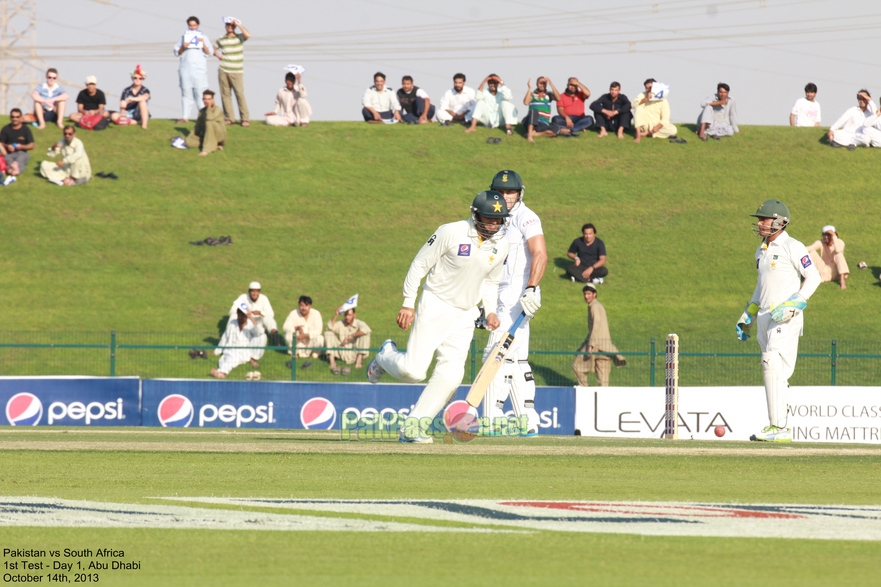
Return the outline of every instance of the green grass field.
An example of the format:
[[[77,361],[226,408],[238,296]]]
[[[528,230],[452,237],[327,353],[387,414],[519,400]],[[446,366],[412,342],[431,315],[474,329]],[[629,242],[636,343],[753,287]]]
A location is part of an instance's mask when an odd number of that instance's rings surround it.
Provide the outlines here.
[[[342,443],[330,433],[275,431],[237,431],[13,430],[0,428],[0,496],[42,496],[124,504],[187,504],[157,497],[243,497],[339,499],[480,499],[686,501],[710,503],[879,504],[877,487],[881,481],[881,450],[864,446],[848,448],[820,445],[799,448],[718,442],[612,441],[572,438],[521,440],[479,440],[463,445],[402,446],[396,443]],[[873,585],[881,546],[878,541],[808,540],[782,535],[761,539],[661,536],[546,531],[475,535],[459,532],[372,532],[14,527],[0,525],[0,545],[18,548],[115,548],[141,563],[140,571],[102,571],[101,582],[108,585],[392,585],[396,584],[627,585]],[[354,523],[362,519],[422,524],[426,527],[456,524],[390,516],[320,513]],[[215,505],[218,515],[227,510],[317,515],[308,511],[258,507]]]
[[[303,293],[312,296],[325,318],[349,295],[360,292],[359,316],[375,330],[376,346],[386,337],[407,340],[394,325],[403,279],[413,255],[437,225],[466,217],[471,199],[504,166],[519,170],[527,185],[526,200],[542,217],[551,259],[543,285],[543,309],[533,323],[534,347],[562,351],[577,348],[585,333],[585,308],[579,286],[562,278],[566,250],[584,222],[593,222],[608,247],[610,274],[599,295],[609,314],[613,338],[621,349],[648,352],[650,338],[680,333],[684,350],[729,352],[758,347],[736,343],[732,328],[756,282],[751,258],[758,241],[750,234],[751,214],[765,197],[787,201],[795,217],[790,232],[807,244],[816,239],[823,224],[834,223],[845,241],[852,272],[847,292],[824,284],[810,302],[803,345],[828,354],[832,338],[842,341],[838,351],[877,354],[881,322],[864,318],[878,297],[881,237],[875,227],[877,153],[867,149],[850,152],[822,145],[816,130],[749,126],[740,137],[703,144],[684,129],[688,145],[597,138],[589,132],[578,139],[540,140],[533,146],[517,136],[489,146],[484,140],[499,133],[485,129],[467,136],[457,127],[316,123],[307,128],[231,127],[228,150],[205,158],[170,148],[168,138],[180,132],[171,121],[155,120],[148,131],[117,127],[95,133],[80,130],[95,171],[117,172],[119,181],[96,179],[88,186],[63,190],[34,176],[45,147],[58,138],[58,130],[36,131],[37,148],[24,178],[2,193],[4,210],[0,223],[0,286],[14,293],[14,306],[28,309],[3,327],[6,342],[108,342],[110,328],[131,344],[209,345],[232,301],[252,279],[261,281],[281,323]],[[106,350],[72,359],[70,354],[3,350],[2,370],[10,375],[27,362],[29,374],[71,373],[71,363],[85,365],[87,374],[107,374]],[[121,351],[121,373],[154,376],[207,376],[207,369],[194,368],[183,354],[143,355],[128,369]],[[636,359],[619,383],[647,384],[646,360]],[[854,384],[868,384],[878,372],[862,362],[846,370]],[[192,247],[188,241],[232,234],[234,246]],[[827,383],[829,363],[826,359],[804,383]],[[281,355],[265,367],[273,379],[286,377]],[[571,357],[546,367],[562,377]],[[855,269],[861,259],[871,270]]]

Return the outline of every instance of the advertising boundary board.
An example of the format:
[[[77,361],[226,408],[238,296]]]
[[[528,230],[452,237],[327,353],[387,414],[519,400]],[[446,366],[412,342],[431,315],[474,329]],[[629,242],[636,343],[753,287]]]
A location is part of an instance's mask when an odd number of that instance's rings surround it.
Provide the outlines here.
[[[0,424],[14,426],[58,425],[63,426],[141,426],[141,379],[133,377],[0,377]]]
[[[818,386],[814,387],[793,387],[789,389],[788,426],[792,431],[793,442],[844,442],[881,444],[881,387],[855,387]],[[688,387],[679,389],[679,439],[712,440],[745,440],[768,425],[767,404],[763,387]],[[583,436],[615,438],[662,438],[664,431],[665,388],[650,388],[598,388],[576,387],[575,429]],[[715,431],[720,425],[720,436]]]
[[[352,430],[354,437],[365,438],[365,425],[375,432],[395,430],[409,414],[424,388],[423,384],[316,383],[304,382],[262,382],[154,379],[143,381],[142,422],[145,426],[206,427],[226,427]],[[541,417],[540,434],[572,435],[574,431],[575,397],[573,387],[545,387],[538,390],[535,406]],[[469,387],[465,385],[459,387],[451,405],[464,401]],[[444,429],[440,414],[435,423],[435,429]],[[508,401],[506,416],[514,417]]]

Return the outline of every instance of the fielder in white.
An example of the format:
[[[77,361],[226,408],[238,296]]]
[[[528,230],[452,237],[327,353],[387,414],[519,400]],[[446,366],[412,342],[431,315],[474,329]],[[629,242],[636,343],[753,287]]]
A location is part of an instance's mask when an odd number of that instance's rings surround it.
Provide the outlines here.
[[[432,360],[436,355],[436,365],[427,385],[410,413],[411,421],[419,422],[418,426],[407,425],[401,429],[401,442],[432,442],[432,437],[424,432],[431,421],[453,397],[464,376],[464,366],[479,311],[476,304],[482,300],[486,308],[494,307],[498,298],[498,286],[510,247],[503,231],[509,216],[503,194],[490,190],[478,194],[471,205],[471,218],[440,226],[417,254],[408,271],[404,285],[404,302],[395,322],[405,331],[412,325],[406,352],[398,352],[393,341],[386,339],[377,355],[368,366],[367,375],[370,383],[377,383],[386,371],[395,378],[412,384],[424,380]],[[494,331],[500,324],[495,312],[487,316],[488,327]],[[426,278],[417,309],[416,299],[420,282]]]
[[[539,284],[547,267],[547,250],[539,217],[522,202],[525,187],[519,174],[511,170],[502,170],[494,176],[490,188],[503,194],[511,216],[506,235],[510,247],[504,273],[500,282],[498,300],[495,306],[500,325],[491,335],[484,353],[484,362],[521,311],[527,316],[515,333],[515,338],[504,364],[488,388],[483,402],[483,416],[488,419],[493,431],[497,431],[494,422],[507,421],[502,408],[510,393],[514,413],[518,418],[525,413],[528,417],[527,435],[538,434],[539,416],[534,407],[536,389],[531,368],[528,363],[530,320],[541,306],[540,289]]]
[[[214,351],[214,355],[220,355],[218,369],[211,369],[211,375],[221,379],[226,378],[230,371],[236,367],[250,362],[253,366],[255,362],[252,355],[256,347],[265,345],[266,336],[263,327],[257,323],[256,318],[243,302],[236,310],[236,317],[230,320],[218,346]]]
[[[237,310],[243,302],[250,312],[250,316],[256,325],[262,327],[262,339],[254,343],[255,348],[251,353],[251,358],[255,361],[261,359],[264,353],[264,348],[268,341],[267,332],[273,335],[277,335],[277,325],[274,319],[274,311],[267,297],[261,293],[261,284],[255,281],[249,284],[248,293],[240,295],[233,303],[229,313],[230,321],[235,321],[237,314]],[[258,364],[252,363],[256,368]]]
[[[821,282],[820,274],[812,263],[805,245],[789,236],[785,230],[791,219],[787,206],[778,200],[766,200],[752,216],[758,219],[754,231],[763,241],[756,251],[757,284],[751,299],[736,325],[736,334],[741,341],[747,340],[753,322],[757,322],[756,337],[762,351],[762,366],[770,424],[750,440],[777,442],[792,442],[791,430],[787,426],[788,380],[794,372],[798,351],[798,341],[803,331],[803,312],[809,299]]]

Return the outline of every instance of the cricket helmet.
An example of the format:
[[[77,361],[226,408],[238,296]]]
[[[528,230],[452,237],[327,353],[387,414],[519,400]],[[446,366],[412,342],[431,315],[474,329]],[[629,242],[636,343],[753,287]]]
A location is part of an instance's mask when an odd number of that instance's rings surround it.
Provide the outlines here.
[[[495,175],[489,187],[492,190],[519,190],[516,202],[511,208],[512,212],[518,203],[522,201],[525,189],[522,179],[518,173],[512,170],[502,170]]]
[[[772,218],[771,235],[775,234],[786,227],[790,222],[791,217],[788,207],[781,201],[774,199],[770,199],[763,202],[755,213],[750,216],[760,218]],[[757,236],[761,236],[759,232],[758,225],[754,224],[754,232]]]
[[[493,190],[489,190],[478,193],[471,204],[472,218],[475,227],[482,238],[488,239],[498,234],[507,224],[509,216],[507,205],[503,196],[500,192]],[[480,217],[487,218],[498,218],[503,219],[502,225],[489,224],[482,221]]]

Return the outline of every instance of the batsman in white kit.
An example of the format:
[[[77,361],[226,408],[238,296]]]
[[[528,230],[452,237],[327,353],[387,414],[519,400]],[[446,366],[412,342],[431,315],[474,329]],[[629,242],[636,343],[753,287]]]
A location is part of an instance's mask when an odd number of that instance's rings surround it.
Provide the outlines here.
[[[502,407],[510,394],[513,411],[517,418],[527,414],[527,436],[538,434],[539,416],[534,407],[536,388],[531,368],[528,363],[530,320],[541,306],[540,284],[547,265],[547,251],[540,218],[522,202],[525,187],[519,174],[511,170],[501,170],[494,177],[489,188],[503,194],[511,217],[506,233],[510,248],[503,276],[500,283],[498,300],[494,307],[501,325],[490,336],[484,355],[484,361],[521,312],[527,315],[515,333],[515,337],[503,365],[488,388],[483,401],[483,415],[489,422],[489,429],[494,432],[501,432],[495,422],[508,422]]]
[[[404,382],[415,383],[424,380],[433,357],[437,359],[431,378],[410,413],[410,421],[431,420],[451,401],[464,377],[464,365],[479,312],[477,305],[482,299],[485,307],[494,308],[498,298],[498,286],[510,246],[504,235],[509,216],[504,198],[500,193],[491,190],[479,193],[472,202],[470,218],[440,226],[417,253],[406,276],[403,292],[404,300],[396,320],[399,327],[406,330],[412,325],[406,352],[398,352],[394,341],[386,340],[368,367],[367,376],[371,383],[377,383],[384,372]],[[422,426],[406,426],[401,429],[401,442],[433,442]],[[500,324],[495,312],[487,316],[488,328],[495,330]],[[416,301],[419,285],[426,278],[417,308]]]
[[[790,237],[785,230],[791,219],[788,207],[778,200],[766,200],[752,216],[758,219],[754,231],[763,240],[756,252],[755,259],[758,276],[756,288],[736,326],[736,334],[741,341],[746,341],[755,321],[757,339],[762,351],[762,365],[770,425],[749,438],[753,441],[791,442],[792,438],[788,422],[788,381],[794,371],[798,352],[798,341],[803,332],[804,316],[807,301],[820,284],[821,278],[804,244]]]

